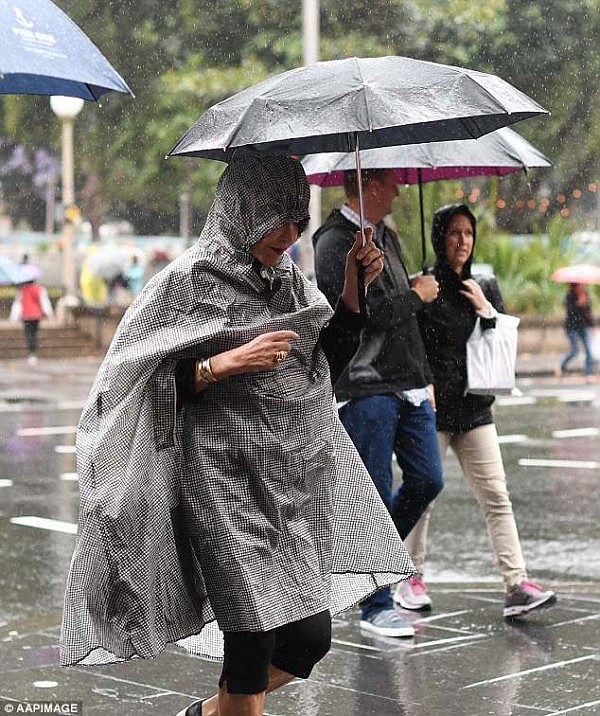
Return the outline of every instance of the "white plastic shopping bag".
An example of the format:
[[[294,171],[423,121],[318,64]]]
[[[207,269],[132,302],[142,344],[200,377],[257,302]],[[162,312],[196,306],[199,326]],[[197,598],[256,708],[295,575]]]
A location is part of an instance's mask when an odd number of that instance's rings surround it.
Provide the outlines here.
[[[600,363],[600,328],[592,328],[590,336],[590,348],[593,360],[597,363]]]
[[[515,370],[517,351],[517,329],[520,321],[519,317],[498,313],[496,317],[496,326],[482,331],[480,318],[477,318],[474,329],[467,342],[466,348],[467,354],[467,385],[464,393],[471,393],[487,395],[502,394],[510,394],[515,386]]]

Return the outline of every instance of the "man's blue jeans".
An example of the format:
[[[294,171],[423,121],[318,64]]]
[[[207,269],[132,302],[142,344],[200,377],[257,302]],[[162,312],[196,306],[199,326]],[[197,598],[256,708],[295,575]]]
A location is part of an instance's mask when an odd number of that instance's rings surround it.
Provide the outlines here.
[[[585,365],[584,370],[586,375],[592,375],[593,371],[593,360],[590,342],[590,330],[586,325],[579,328],[573,328],[565,329],[570,342],[570,349],[561,361],[561,371],[564,371],[569,362],[579,354],[578,339],[582,342],[585,354]]]
[[[352,440],[395,524],[399,534],[404,540],[428,505],[439,493],[443,486],[442,467],[437,438],[435,412],[427,399],[419,406],[415,406],[393,394],[383,394],[352,400],[341,408],[339,412],[342,423]],[[393,606],[389,586],[379,590],[361,604],[363,619],[377,611]],[[394,453],[401,469],[403,482],[393,495],[392,487],[392,457]]]

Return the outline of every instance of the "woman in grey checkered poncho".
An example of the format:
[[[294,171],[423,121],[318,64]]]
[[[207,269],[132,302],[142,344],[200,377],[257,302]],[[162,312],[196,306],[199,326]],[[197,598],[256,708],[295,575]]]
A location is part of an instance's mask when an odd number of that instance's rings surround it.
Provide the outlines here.
[[[78,536],[67,585],[61,644],[62,665],[95,664],[158,655],[168,642],[178,642],[199,654],[225,655],[219,714],[239,713],[244,699],[254,699],[251,713],[262,713],[263,692],[296,676],[305,676],[328,648],[330,615],[350,606],[381,586],[403,579],[413,572],[412,564],[370,479],[338,419],[333,402],[331,376],[341,370],[357,346],[361,320],[357,312],[356,260],[365,266],[367,285],[382,271],[381,253],[370,240],[363,249],[358,241],[348,257],[344,297],[334,311],[284,252],[308,221],[308,186],[300,162],[284,157],[245,152],[230,163],[219,182],[216,198],[198,243],[151,280],[125,314],[97,376],[79,424],[77,444],[81,498]],[[263,663],[260,673],[240,675],[240,663]],[[216,698],[187,713],[216,713]],[[303,656],[292,645],[303,643]]]

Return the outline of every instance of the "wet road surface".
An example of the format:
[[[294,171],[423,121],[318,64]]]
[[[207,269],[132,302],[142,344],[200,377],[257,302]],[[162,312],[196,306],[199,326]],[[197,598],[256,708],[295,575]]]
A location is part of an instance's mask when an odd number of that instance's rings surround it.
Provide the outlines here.
[[[435,608],[426,617],[410,614],[418,634],[412,639],[379,638],[359,632],[355,610],[335,619],[333,649],[307,682],[295,682],[267,699],[267,714],[319,716],[408,715],[439,716],[600,714],[600,525],[597,493],[600,481],[600,386],[535,380],[520,384],[524,397],[499,399],[496,413],[506,470],[530,576],[559,592],[559,605],[510,624],[502,620],[503,589],[492,564],[484,520],[464,482],[453,456],[446,463],[446,488],[435,509],[430,528],[430,554],[426,576]],[[191,700],[211,695],[220,671],[219,664],[194,657],[173,645],[158,659],[91,669],[59,669],[57,649],[64,578],[74,543],[78,493],[73,443],[75,426],[97,365],[94,361],[42,362],[34,369],[17,362],[0,363],[0,713],[7,698],[12,703],[58,699],[83,702],[83,714],[174,714]]]

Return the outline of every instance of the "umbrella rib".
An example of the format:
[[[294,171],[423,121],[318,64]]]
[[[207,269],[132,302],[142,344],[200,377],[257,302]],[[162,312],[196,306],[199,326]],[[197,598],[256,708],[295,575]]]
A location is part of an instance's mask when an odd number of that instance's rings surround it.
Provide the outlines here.
[[[492,99],[494,103],[498,105],[508,114],[512,114],[500,100],[500,99],[490,92],[476,77],[471,74],[466,75],[474,82]]]
[[[222,150],[224,151],[232,146],[232,141],[238,132],[245,118],[257,100],[262,98],[262,95],[258,95],[252,99],[252,100],[243,111],[236,124],[228,134]],[[277,77],[277,81],[270,85],[268,89],[270,90],[279,85],[283,80]],[[304,68],[295,68],[287,72],[296,72]]]
[[[371,118],[370,109],[367,101],[365,87],[365,82],[361,71],[359,62],[359,58],[354,57],[355,64],[360,78],[363,91],[363,97],[364,101],[365,109],[367,116],[369,131],[373,131],[373,128]]]

